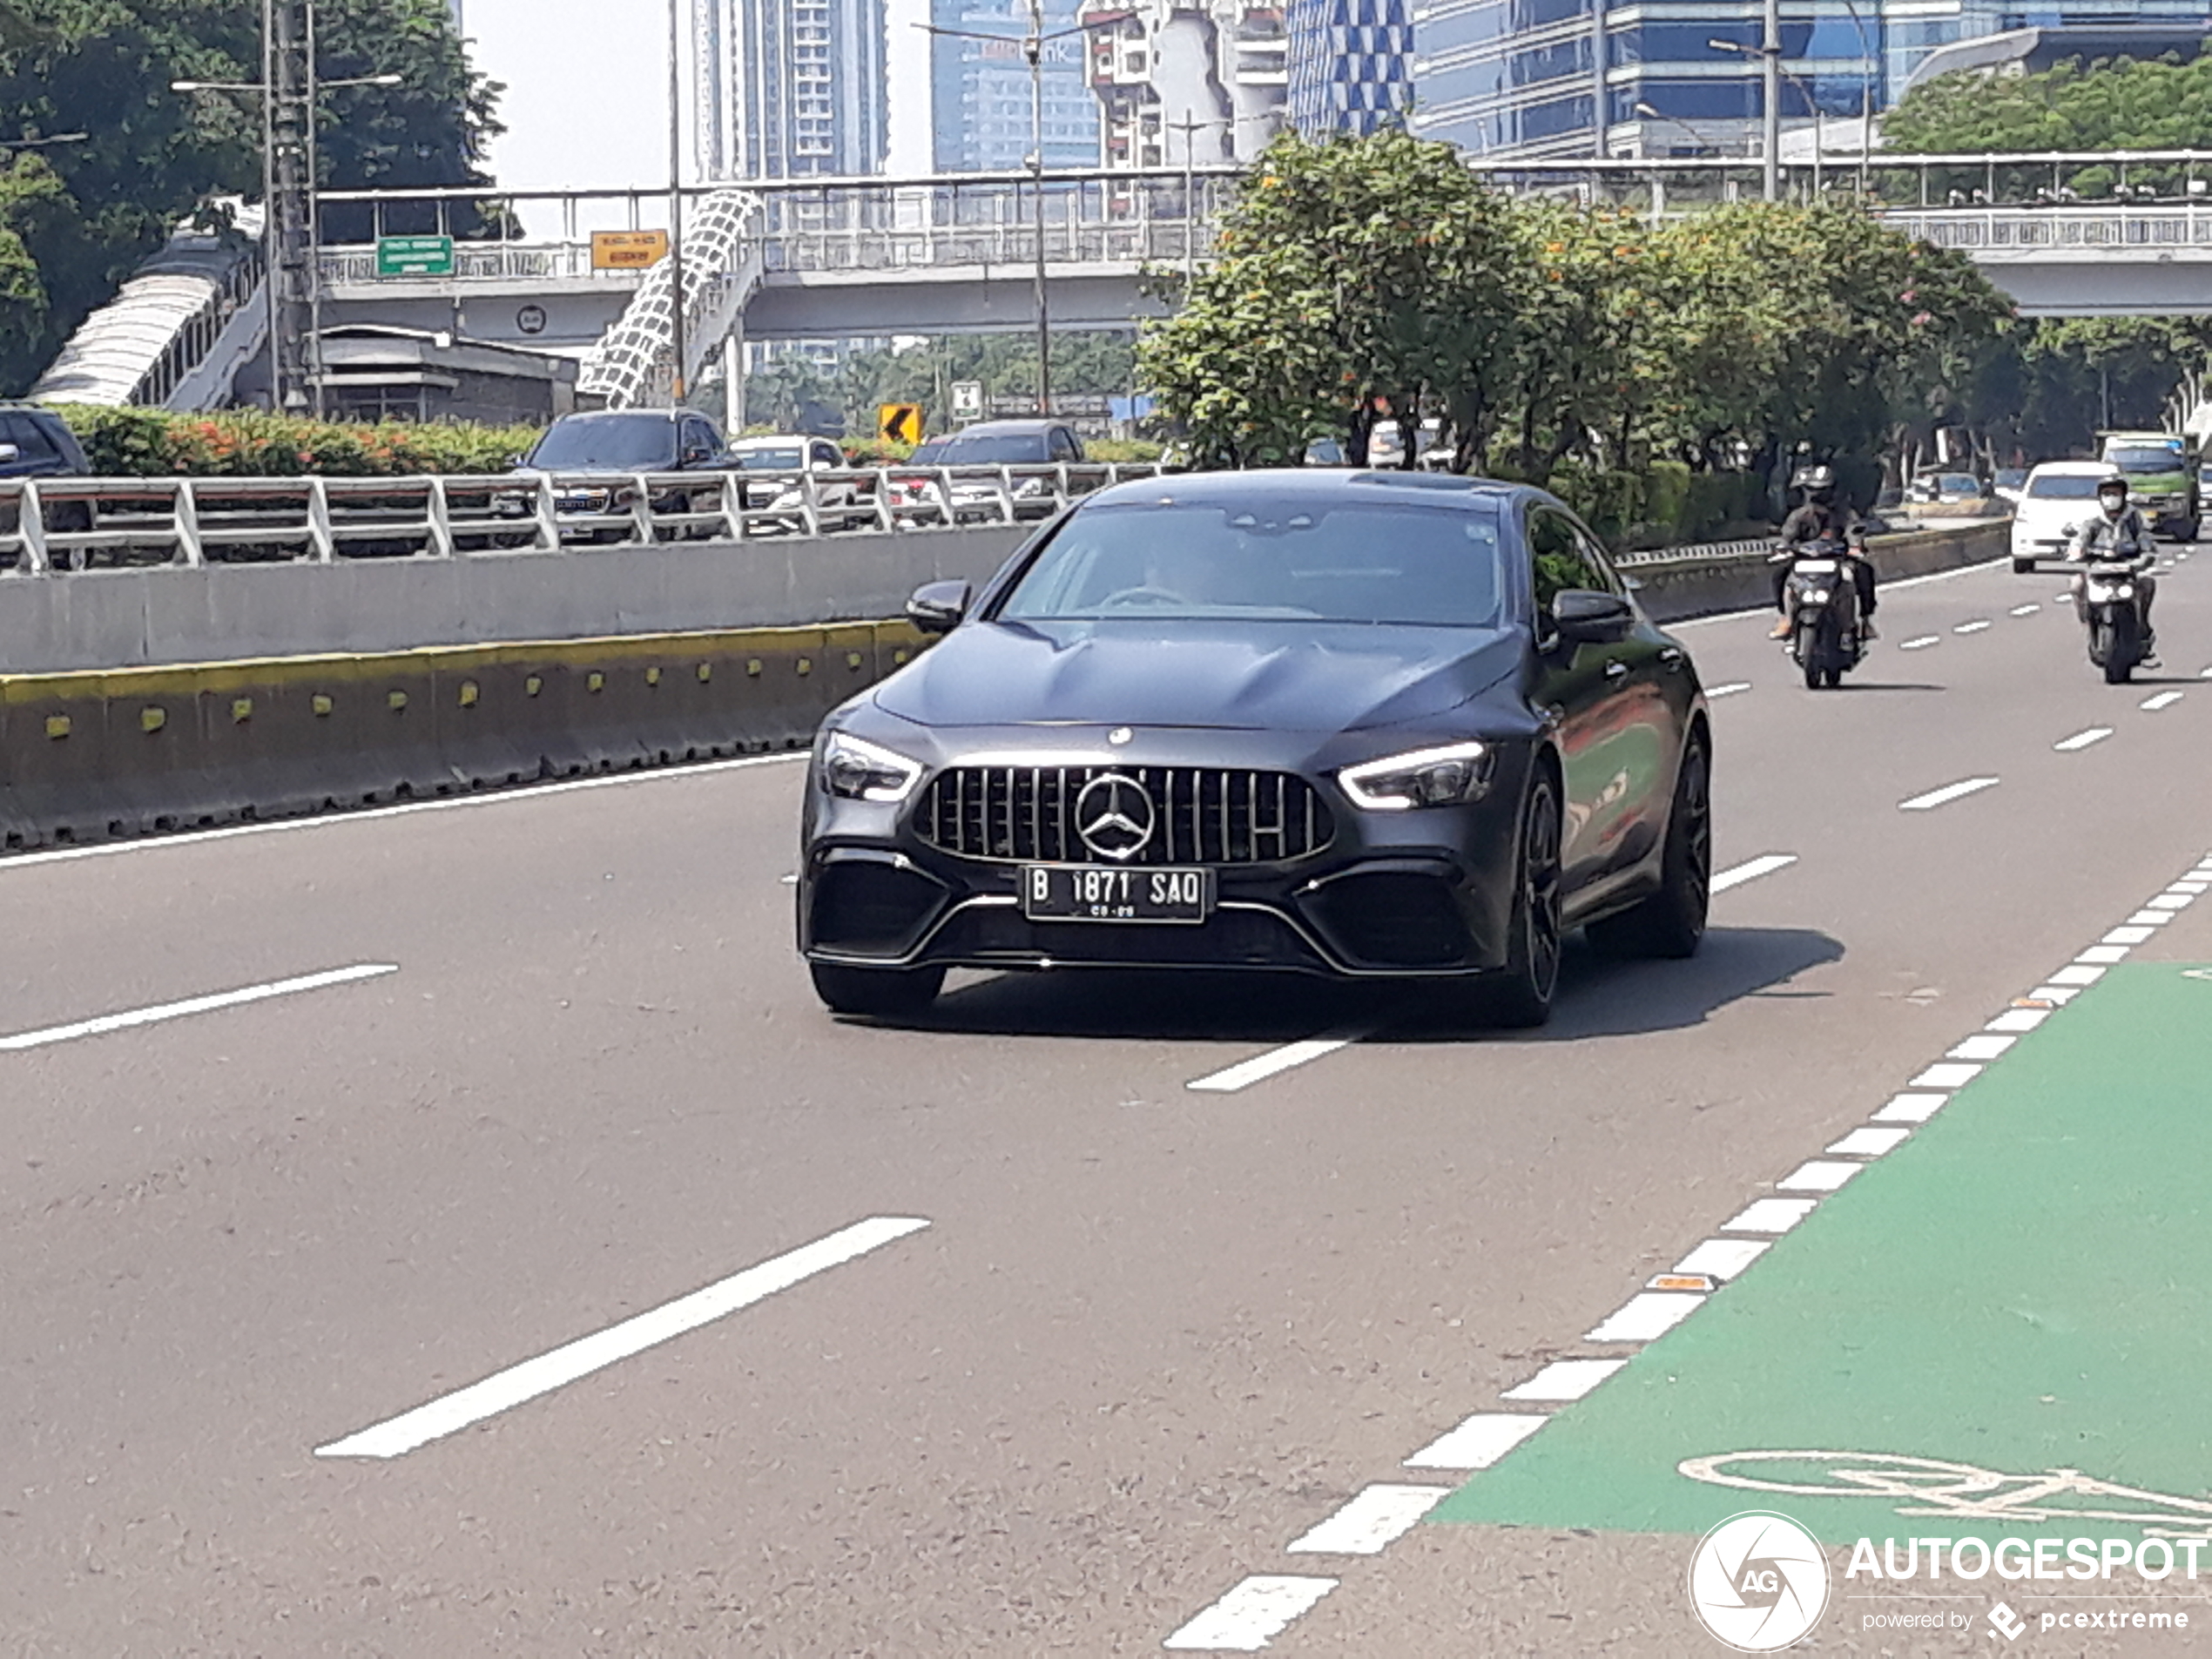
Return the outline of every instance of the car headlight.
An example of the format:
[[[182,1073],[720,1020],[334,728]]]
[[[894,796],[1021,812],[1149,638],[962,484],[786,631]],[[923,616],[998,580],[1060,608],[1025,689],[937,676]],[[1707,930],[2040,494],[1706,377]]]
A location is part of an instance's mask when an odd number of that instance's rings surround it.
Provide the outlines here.
[[[821,786],[832,795],[885,804],[897,804],[910,796],[923,773],[922,765],[913,759],[844,732],[832,732],[826,738],[819,762]]]
[[[1494,759],[1486,744],[1471,742],[1409,752],[1343,768],[1337,777],[1353,804],[1372,810],[1390,811],[1467,803],[1480,799],[1488,786]]]

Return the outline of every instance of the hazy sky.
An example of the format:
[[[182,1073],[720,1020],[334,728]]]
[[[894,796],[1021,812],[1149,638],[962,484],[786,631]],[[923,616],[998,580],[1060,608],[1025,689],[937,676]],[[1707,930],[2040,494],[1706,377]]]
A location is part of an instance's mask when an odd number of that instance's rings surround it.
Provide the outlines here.
[[[500,108],[509,131],[492,148],[494,176],[512,187],[601,187],[664,183],[668,176],[668,0],[464,0],[463,22],[477,69],[508,86]],[[929,163],[927,37],[911,24],[927,17],[927,0],[888,0],[892,152],[890,171],[900,173],[927,172]],[[691,0],[678,0],[688,31]]]

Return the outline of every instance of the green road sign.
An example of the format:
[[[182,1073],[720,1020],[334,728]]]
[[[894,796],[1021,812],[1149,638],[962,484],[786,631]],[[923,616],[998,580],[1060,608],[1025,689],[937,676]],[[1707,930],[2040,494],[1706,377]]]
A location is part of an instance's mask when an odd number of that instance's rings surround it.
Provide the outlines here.
[[[378,277],[433,276],[451,276],[455,269],[455,245],[453,237],[440,235],[382,237],[376,244]]]
[[[2204,1536],[2212,1526],[2212,1445],[2202,1423],[2205,1379],[2212,1374],[2212,1213],[2203,1176],[2212,1159],[2205,1081],[2212,1059],[2212,972],[2170,964],[2122,964],[1978,1079],[1894,1153],[1865,1170],[1702,1310],[1439,1507],[1433,1521],[1698,1534],[1736,1510],[1780,1509],[1828,1542],[1924,1532],[1993,1541],[2012,1531],[2128,1537],[2149,1529]]]

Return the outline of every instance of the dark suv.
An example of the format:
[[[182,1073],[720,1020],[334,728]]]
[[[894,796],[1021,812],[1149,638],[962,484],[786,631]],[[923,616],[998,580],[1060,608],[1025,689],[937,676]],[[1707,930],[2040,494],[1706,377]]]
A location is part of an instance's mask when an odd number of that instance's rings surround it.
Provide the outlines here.
[[[636,409],[570,414],[558,418],[520,462],[516,470],[523,475],[553,475],[556,482],[556,507],[564,519],[598,517],[629,519],[633,509],[636,489],[624,481],[642,474],[728,470],[735,465],[719,431],[707,417],[690,410]],[[655,493],[651,504],[656,511],[691,511],[704,506],[709,492],[672,489]],[[623,539],[628,530],[605,530],[571,522],[563,527],[563,540]]]
[[[76,435],[56,412],[40,406],[0,404],[0,480],[90,475],[91,465]],[[45,506],[42,518],[46,530],[66,532],[91,529],[94,511],[90,501],[55,502]],[[20,506],[16,501],[0,502],[0,534],[12,534],[21,526]],[[58,568],[71,568],[70,556],[57,551],[49,556]]]

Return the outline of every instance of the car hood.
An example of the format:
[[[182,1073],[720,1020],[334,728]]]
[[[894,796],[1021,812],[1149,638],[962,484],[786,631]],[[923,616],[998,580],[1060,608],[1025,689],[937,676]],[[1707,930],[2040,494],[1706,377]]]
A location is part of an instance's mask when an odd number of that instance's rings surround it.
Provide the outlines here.
[[[1504,629],[1265,623],[1179,623],[1164,631],[1157,624],[1089,621],[1048,624],[972,623],[957,630],[877,690],[875,702],[894,715],[931,727],[1092,724],[1328,732],[1388,725],[1442,712],[1480,694],[1512,672],[1521,657],[1519,635]]]

